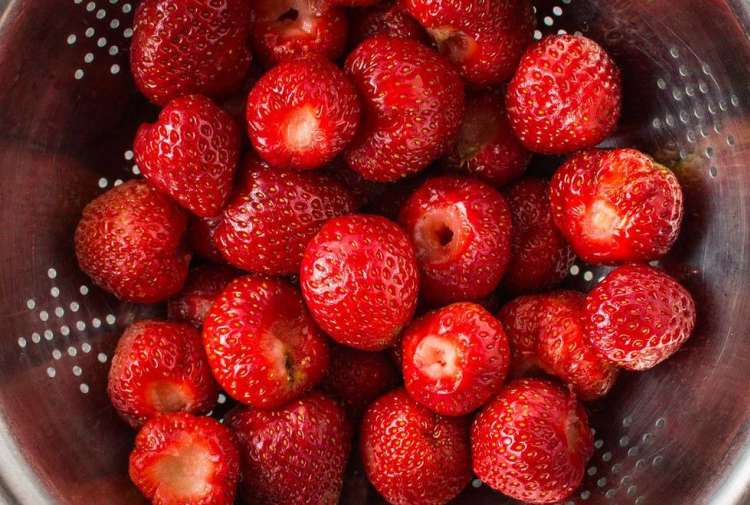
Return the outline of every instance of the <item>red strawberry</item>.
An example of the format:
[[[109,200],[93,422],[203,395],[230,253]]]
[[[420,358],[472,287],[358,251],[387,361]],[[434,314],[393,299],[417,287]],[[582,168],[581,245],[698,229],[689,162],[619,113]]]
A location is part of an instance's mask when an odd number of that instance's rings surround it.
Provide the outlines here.
[[[514,378],[535,375],[546,371],[537,354],[537,344],[540,320],[542,316],[541,309],[541,302],[545,295],[530,295],[516,298],[503,306],[498,314],[499,319],[509,340],[511,352],[510,376]]]
[[[414,322],[405,330],[403,338],[403,374],[406,388],[411,397],[431,410],[443,415],[455,416],[468,414],[484,404],[499,391],[504,382],[510,361],[510,352],[507,338],[500,323],[481,306],[471,303],[456,303],[427,314]]]
[[[133,427],[137,427],[158,413],[183,411],[195,414],[204,414],[214,406],[218,395],[218,388],[212,376],[202,345],[201,334],[194,328],[186,324],[153,320],[143,320],[128,326],[119,341],[113,357],[108,379],[108,392],[112,403],[122,417]]]
[[[609,274],[586,298],[585,313],[586,335],[592,344],[611,361],[626,369],[639,371],[651,368],[673,355],[691,335],[696,319],[696,305],[689,292],[675,280],[665,273],[644,265],[621,266]]]
[[[598,351],[588,341],[584,332],[584,294],[572,291],[562,291],[544,295],[539,303],[540,320],[537,341],[537,353],[546,370],[572,386],[577,396],[584,401],[599,399],[607,394],[614,384],[617,377],[617,369]]]
[[[217,215],[228,200],[232,188],[235,170],[239,161],[240,131],[229,115],[206,98],[198,95],[175,98],[162,110],[156,123],[152,124],[144,123],[139,128],[134,141],[135,159],[145,178],[156,188],[170,196],[181,205],[199,217],[211,217]]]
[[[187,232],[187,240],[190,247],[195,254],[204,259],[217,263],[224,263],[225,260],[216,245],[213,238],[216,228],[221,220],[221,215],[213,218],[201,218],[193,217],[190,221]]]
[[[254,52],[265,66],[272,66],[284,60],[288,60],[311,54],[319,54],[331,60],[337,59],[344,51],[347,39],[348,23],[345,11],[338,7],[332,7],[327,0],[256,0],[249,3],[252,17],[250,35]]]
[[[272,275],[289,274],[298,272],[305,245],[318,231],[326,220],[332,217],[349,213],[354,209],[354,200],[345,187],[320,173],[273,169],[253,155],[248,155],[243,162],[241,182],[233,198],[225,210],[221,221],[215,230],[214,239],[219,249],[230,263],[242,269]]]
[[[297,290],[285,281],[249,276],[233,280],[217,298],[204,321],[203,338],[211,369],[218,382],[230,396],[246,404],[261,408],[277,408],[305,393],[321,380],[328,365],[329,353],[325,339],[311,319]]]
[[[428,41],[426,33],[416,20],[407,14],[399,2],[392,0],[387,1],[362,9],[357,9],[353,12],[350,39],[355,46],[372,36],[381,35],[397,38],[411,39],[422,42]]]
[[[479,86],[498,84],[505,81],[511,77],[526,47],[531,43],[534,26],[534,17],[529,0],[459,0],[448,2],[441,2],[433,0],[403,0],[404,8],[423,25],[435,40],[441,52],[459,68],[464,79]]]
[[[353,138],[359,122],[360,106],[356,89],[344,73],[333,64],[317,56],[312,56],[305,59],[283,62],[265,74],[251,90],[247,103],[247,122],[249,136],[259,155],[274,167],[301,169],[317,168],[331,161]]]
[[[456,71],[435,52],[416,41],[378,36],[366,40],[349,55],[345,67],[359,91],[363,104],[363,121],[355,140],[345,153],[345,158],[350,167],[368,179],[384,182],[394,181],[421,170],[448,150],[455,140],[463,113],[463,85]]]
[[[359,420],[369,404],[382,394],[396,387],[400,380],[400,375],[389,356],[384,352],[365,352],[342,346],[334,346],[331,353],[331,362],[328,372],[321,385],[322,390],[339,400],[346,409],[351,419]]]
[[[611,263],[652,260],[664,256],[678,236],[683,214],[683,194],[677,178],[671,171],[640,152],[632,149],[610,150],[592,150],[576,154],[563,164],[552,179],[550,190],[550,198],[555,222],[578,256],[590,263]]]
[[[359,174],[348,168],[342,158],[337,158],[319,171],[339,183],[349,190],[355,201],[355,209],[359,209],[373,202],[380,200],[387,189],[391,189],[389,185],[366,180]]]
[[[405,234],[396,224],[382,217],[367,215],[351,215],[330,219],[308,244],[303,257],[300,273],[300,283],[305,300],[318,325],[334,339],[340,343],[363,350],[382,350],[394,344],[403,328],[412,318],[416,308],[419,279],[414,251]]]
[[[494,489],[524,503],[544,504],[561,501],[572,494],[582,481],[586,463],[593,454],[593,442],[585,410],[570,393],[550,382],[537,379],[521,379],[510,384],[502,390],[496,399],[474,419],[471,435],[473,471],[485,483]]]
[[[490,294],[498,285],[507,267],[510,252],[511,216],[504,198],[492,187],[478,180],[454,177],[435,177],[428,180],[411,195],[402,208],[399,220],[414,244],[422,275],[423,295],[428,302],[435,305],[467,300],[477,300]]]
[[[129,472],[131,480],[154,505],[233,505],[240,469],[240,455],[233,436],[230,430],[212,418],[194,416],[184,413],[161,414],[146,423],[135,438],[135,447],[130,455]]]
[[[342,488],[344,471],[351,446],[351,429],[342,408],[332,400],[318,393],[313,394],[295,401],[280,410],[266,411],[245,407],[236,409],[228,414],[226,423],[234,432],[238,441],[242,458],[243,477],[242,488],[246,501],[255,505],[337,505]]]
[[[191,94],[201,94],[211,97],[226,96],[240,88],[250,65],[251,55],[247,45],[249,22],[249,3],[244,0],[227,0],[219,3],[206,0],[142,0],[136,12],[134,22],[134,34],[131,46],[130,61],[135,82],[140,91],[152,102],[162,105],[175,98]]]
[[[531,151],[546,154],[564,154],[595,146],[611,134],[615,128],[620,115],[621,95],[620,71],[608,54],[595,42],[583,36],[565,35],[547,36],[526,51],[507,90],[506,103],[510,123],[520,141]]]
[[[167,197],[152,188],[144,181],[133,180],[113,188],[95,199],[84,208],[82,217],[75,232],[75,252],[81,269],[99,286],[112,293],[121,300],[142,303],[153,303],[165,300],[179,291],[185,281],[191,256],[183,245],[183,237],[187,224],[187,215]]]
[[[469,481],[471,477],[467,418],[443,417],[416,403],[403,389],[386,394],[374,402],[366,412],[361,429],[360,450],[368,477],[377,490],[391,505],[443,505],[459,494]]]
[[[446,160],[448,166],[453,169],[463,170],[496,186],[501,187],[521,176],[525,170],[531,155],[515,137],[507,120],[501,96],[495,92],[482,92],[471,95],[467,98],[466,111],[456,145]]]
[[[511,238],[511,258],[507,273],[503,281],[503,287],[510,292],[529,292],[552,288],[561,282],[566,276],[575,259],[573,252],[555,225],[552,216],[549,199],[549,187],[546,181],[534,178],[525,178],[509,188],[504,194],[510,208],[513,222],[513,232]]]
[[[241,274],[232,268],[218,265],[205,265],[194,268],[190,271],[182,291],[168,302],[168,319],[188,322],[196,327],[201,327],[206,316],[217,296],[221,293],[228,283]]]

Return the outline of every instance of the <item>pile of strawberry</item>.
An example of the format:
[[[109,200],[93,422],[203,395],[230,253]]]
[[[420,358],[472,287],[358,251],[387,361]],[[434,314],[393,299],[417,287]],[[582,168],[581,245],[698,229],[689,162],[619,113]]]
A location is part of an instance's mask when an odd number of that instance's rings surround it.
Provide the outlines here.
[[[168,303],[168,319],[136,321],[121,336],[110,370],[108,389],[114,407],[138,432],[130,462],[130,478],[155,505],[233,504],[237,486],[247,504],[336,505],[349,458],[360,458],[371,483],[388,502],[398,505],[440,505],[452,500],[475,475],[502,494],[533,504],[565,500],[579,485],[594,447],[583,402],[602,398],[613,387],[619,370],[644,371],[670,357],[690,337],[696,317],[691,295],[668,274],[646,264],[666,254],[678,235],[683,213],[683,193],[673,173],[636,149],[594,149],[615,130],[621,107],[620,72],[602,47],[582,36],[556,35],[532,44],[533,16],[528,0],[411,0],[367,6],[372,0],[142,0],[137,13],[130,61],[136,85],[149,100],[163,107],[155,122],[139,127],[134,142],[135,157],[144,177],[111,189],[86,206],[74,239],[79,264],[95,283],[125,302]],[[588,294],[557,289],[577,256],[590,264],[619,265]],[[551,180],[523,176],[532,154],[567,156]],[[220,389],[238,403],[220,422],[204,415],[213,409]],[[494,316],[490,307],[497,298],[508,302]],[[251,53],[265,72],[251,70]]]

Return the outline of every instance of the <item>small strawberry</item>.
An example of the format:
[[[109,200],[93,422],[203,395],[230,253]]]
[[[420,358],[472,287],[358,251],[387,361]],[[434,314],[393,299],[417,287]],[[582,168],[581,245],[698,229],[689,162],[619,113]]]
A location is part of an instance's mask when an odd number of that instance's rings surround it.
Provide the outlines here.
[[[411,397],[431,410],[443,415],[456,416],[468,414],[484,404],[500,390],[505,379],[510,361],[510,352],[507,338],[500,323],[481,306],[471,303],[455,303],[425,315],[408,326],[403,335],[403,373],[406,388]]]
[[[403,390],[396,390],[381,397],[369,407],[362,423],[360,441],[360,450],[368,477],[377,490],[391,505],[443,505],[459,494],[469,481],[471,476],[467,418],[444,417],[430,411],[416,402]]]
[[[143,320],[132,324],[127,328],[118,342],[109,372],[107,389],[111,402],[121,416],[133,427],[137,427],[159,413],[180,411],[195,414],[206,414],[216,403],[218,388],[213,378],[203,347],[200,333],[192,326],[182,323],[153,320]]]
[[[632,261],[649,261],[663,256],[676,240],[683,217],[683,194],[678,180],[671,171],[640,152],[632,149],[592,150],[575,154],[558,169],[550,184],[550,199],[555,222],[578,256],[587,262],[608,264]]]
[[[251,55],[247,46],[249,22],[249,3],[244,0],[227,0],[220,2],[205,0],[143,0],[137,9],[134,20],[134,33],[130,53],[130,63],[136,85],[143,94],[154,103],[163,105],[175,98],[191,94],[200,94],[212,97],[227,96],[241,87],[251,61]]]
[[[441,53],[460,69],[463,78],[474,85],[485,86],[502,83],[511,77],[525,49],[533,41],[534,17],[530,0],[457,0],[449,2],[440,2],[433,0],[403,0],[404,8],[424,26],[436,42]]]
[[[325,338],[316,327],[308,313],[298,290],[285,281],[246,276],[233,280],[217,298],[204,321],[203,338],[208,360],[216,380],[230,396],[243,403],[261,408],[277,408],[310,390],[321,380],[328,365],[329,353]]]
[[[626,369],[638,371],[650,369],[674,354],[690,336],[695,325],[696,307],[693,298],[686,289],[666,273],[644,265],[629,265],[617,268],[587,295],[585,307],[585,331],[590,342],[611,361]]]
[[[456,145],[446,160],[446,164],[451,169],[465,171],[490,183],[497,187],[501,187],[520,177],[526,169],[531,155],[515,137],[511,130],[504,110],[503,99],[497,92],[485,92],[471,94],[467,98],[465,114]]]
[[[508,87],[506,98],[507,111],[511,126],[519,139],[529,150],[544,154],[564,154],[595,146],[613,133],[620,115],[621,103],[621,90],[620,71],[608,54],[595,42],[583,36],[571,35],[551,35],[536,43],[526,51]]]
[[[145,424],[135,439],[135,447],[130,455],[129,470],[130,478],[139,490],[155,505],[233,505],[240,469],[240,455],[231,431],[211,417],[197,417],[184,413],[160,414]]]
[[[400,213],[400,221],[414,245],[422,274],[423,296],[428,303],[438,305],[459,301],[480,299],[490,294],[497,286],[506,270],[509,259],[511,232],[511,216],[505,200],[495,189],[479,180],[455,177],[432,177],[416,190],[406,202]]]
[[[239,161],[240,131],[230,116],[207,98],[197,95],[190,95],[171,100],[160,113],[158,121],[152,124],[144,123],[138,129],[134,143],[135,159],[141,171],[150,184],[165,193],[194,214],[201,217],[215,217],[227,202],[232,188],[235,170]]]
[[[75,250],[80,268],[99,286],[112,293],[120,300],[141,303],[153,303],[162,301],[177,293],[182,287],[186,277],[191,256],[183,244],[183,237],[187,224],[187,215],[166,196],[151,188],[145,181],[133,180],[111,189],[88,204],[84,210],[75,232]]]
[[[214,232],[214,240],[222,254],[232,265],[245,270],[273,275],[291,274],[298,272],[305,245],[319,230],[329,218],[351,212],[355,205],[353,198],[344,186],[320,173],[268,168],[267,164],[250,153],[245,159],[241,171],[241,180],[233,198],[225,209],[221,220]]]
[[[510,208],[513,222],[513,232],[511,238],[511,258],[507,273],[503,280],[504,289],[513,293],[537,291],[554,287],[566,277],[570,268],[575,260],[572,250],[554,224],[549,199],[549,187],[546,181],[534,178],[525,178],[508,188],[504,194]]]
[[[244,407],[238,408],[229,413],[225,422],[235,433],[242,458],[242,490],[247,503],[259,505],[337,505],[342,488],[343,476],[351,446],[351,429],[342,408],[334,401],[318,393],[313,393],[278,410],[266,411]]]
[[[543,372],[547,372],[537,353],[537,344],[540,321],[542,317],[541,304],[544,295],[529,295],[516,298],[504,305],[498,314],[498,318],[501,322],[510,343],[511,355],[511,363],[509,375],[514,378],[538,375]]]
[[[321,389],[340,401],[352,420],[359,420],[369,404],[385,392],[395,388],[400,381],[400,375],[390,357],[384,352],[365,352],[342,346],[333,346],[331,353],[331,363],[327,374],[321,384]]]
[[[215,263],[224,263],[225,260],[216,245],[213,239],[216,229],[221,219],[221,215],[213,218],[200,218],[194,217],[190,220],[187,231],[187,241],[190,248],[197,256]]]
[[[168,304],[168,319],[187,322],[198,328],[202,326],[203,322],[215,299],[221,293],[228,283],[240,275],[238,271],[229,267],[218,265],[204,265],[192,269],[189,273],[185,284],[181,292],[170,300]]]
[[[582,481],[586,464],[593,453],[593,442],[586,412],[571,393],[548,381],[537,379],[523,379],[513,382],[503,389],[496,399],[475,418],[471,432],[472,457],[474,473],[491,488],[525,503],[542,504],[561,502],[573,493]]]
[[[359,91],[363,107],[362,124],[354,141],[345,153],[345,159],[351,168],[368,179],[384,182],[390,182],[420,171],[437,158],[445,154],[456,139],[464,109],[463,85],[456,71],[434,51],[414,40],[377,36],[366,40],[348,56],[345,67]]]
[[[382,35],[396,38],[411,39],[421,42],[427,42],[427,35],[421,25],[404,10],[400,3],[394,0],[388,0],[367,8],[357,9],[353,11],[350,37],[351,41],[355,46],[369,38],[378,35]]]
[[[380,200],[384,195],[386,191],[391,189],[389,185],[366,180],[359,174],[350,169],[343,160],[342,158],[337,158],[331,163],[319,170],[319,172],[324,174],[342,185],[349,190],[350,194],[354,197],[354,209],[360,209],[373,202]]]
[[[304,59],[283,62],[266,73],[251,90],[247,102],[247,118],[248,134],[258,154],[273,167],[300,169],[310,169],[317,168],[331,161],[353,138],[359,122],[360,106],[356,90],[346,75],[338,67],[318,56],[311,56]]]
[[[369,215],[351,215],[330,219],[308,244],[303,257],[300,273],[300,283],[305,300],[318,325],[335,340],[343,344],[363,350],[382,350],[394,344],[403,328],[412,318],[416,308],[419,279],[414,251],[405,234],[396,224],[382,217]]]
[[[336,60],[343,52],[346,45],[348,26],[347,16],[342,8],[333,6],[326,0],[257,0],[249,3],[251,11],[250,38],[254,52],[265,66],[272,67],[281,61],[293,59],[310,54],[318,54],[330,60]]]

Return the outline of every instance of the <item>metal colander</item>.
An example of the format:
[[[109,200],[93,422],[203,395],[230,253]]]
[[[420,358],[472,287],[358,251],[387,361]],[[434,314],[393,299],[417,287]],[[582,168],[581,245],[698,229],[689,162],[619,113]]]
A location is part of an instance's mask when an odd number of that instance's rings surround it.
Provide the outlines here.
[[[119,505],[144,503],[127,478],[127,458],[133,435],[108,404],[105,388],[110,355],[123,326],[158,309],[120,303],[92,285],[77,268],[72,247],[73,231],[83,205],[105,190],[139,174],[130,145],[138,122],[152,111],[131,85],[127,57],[134,5],[131,0],[0,0],[0,170],[0,238],[0,502],[28,505],[65,504]],[[676,170],[686,195],[686,217],[681,238],[662,266],[685,284],[695,296],[699,308],[698,327],[686,347],[668,362],[647,373],[623,375],[607,401],[591,405],[596,450],[583,485],[567,502],[577,504],[750,504],[750,269],[750,169],[745,163],[750,160],[750,2],[737,0],[541,0],[536,3],[539,29],[534,36],[567,31],[584,33],[606,47],[622,67],[625,84],[625,112],[618,134],[606,144],[636,146]],[[481,505],[509,503],[475,479],[456,503]],[[606,270],[578,264],[571,268],[570,285],[585,290],[597,282]],[[371,490],[348,490],[346,503],[380,503]]]

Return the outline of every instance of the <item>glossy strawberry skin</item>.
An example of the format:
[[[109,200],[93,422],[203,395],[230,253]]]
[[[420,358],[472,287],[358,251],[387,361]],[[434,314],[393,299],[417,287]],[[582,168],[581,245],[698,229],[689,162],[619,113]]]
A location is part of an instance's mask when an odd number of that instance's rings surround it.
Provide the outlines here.
[[[439,416],[417,403],[401,388],[386,394],[377,400],[368,408],[362,423],[360,438],[360,451],[369,480],[386,500],[393,505],[442,505],[454,498],[468,483],[471,477],[467,418]]]
[[[229,413],[225,422],[236,434],[242,457],[243,479],[242,488],[246,502],[259,505],[334,505],[338,503],[343,483],[343,476],[351,445],[352,430],[341,407],[332,400],[319,393],[314,393],[297,400],[278,410],[266,411],[244,407],[236,409]]]
[[[339,7],[332,6],[326,0],[259,0],[250,3],[251,15],[250,38],[254,53],[265,67],[271,67],[282,61],[295,59],[312,54],[320,55],[330,60],[334,60],[341,56],[346,46],[348,23],[345,11]]]
[[[502,97],[499,93],[485,91],[472,93],[467,97],[466,110],[456,145],[446,160],[446,165],[453,170],[459,170],[478,177],[499,188],[519,178],[526,169],[531,155],[515,137],[507,120]]]
[[[554,223],[549,200],[549,185],[545,180],[534,178],[525,178],[510,187],[503,193],[509,205],[513,222],[513,232],[511,238],[511,260],[502,284],[505,290],[514,293],[522,293],[538,291],[555,287],[566,277],[575,260],[575,255]]]
[[[612,272],[587,295],[585,307],[585,331],[590,343],[611,361],[628,370],[640,371],[652,368],[677,352],[690,336],[695,325],[696,315],[696,304],[689,292],[674,279],[662,271],[643,265],[627,265],[618,268]]]
[[[216,380],[231,397],[245,404],[267,409],[277,408],[307,392],[322,379],[329,363],[329,351],[324,337],[312,321],[296,288],[284,281],[246,275],[232,281],[217,298],[204,321],[203,340],[210,365]]]
[[[414,251],[405,234],[396,224],[382,217],[369,215],[351,215],[330,219],[307,245],[300,269],[300,283],[307,306],[321,329],[341,344],[367,351],[382,350],[394,344],[403,328],[412,318],[416,308],[419,279]]]
[[[351,212],[355,206],[354,199],[344,186],[320,173],[270,168],[266,163],[250,154],[244,160],[239,184],[231,201],[225,209],[214,234],[214,240],[223,255],[229,263],[244,270],[272,275],[286,275],[298,272],[305,245],[320,229],[327,219]]]
[[[593,454],[593,442],[585,410],[570,392],[548,381],[537,379],[521,379],[506,386],[494,401],[475,418],[471,431],[472,457],[474,473],[486,484],[500,492],[525,503],[545,504],[561,501],[572,494],[582,481],[586,463]]]
[[[433,0],[404,0],[403,4],[406,10],[424,26],[436,42],[441,52],[458,68],[466,81],[479,86],[499,85],[511,77],[525,49],[532,41],[534,18],[530,2],[526,0],[460,0],[449,2]]]
[[[403,334],[403,372],[406,389],[412,398],[436,413],[451,416],[460,416],[470,413],[485,403],[499,391],[504,382],[510,361],[510,351],[507,338],[500,323],[481,306],[471,303],[456,303],[427,314],[410,324]]]
[[[477,300],[490,294],[498,285],[507,268],[510,252],[511,228],[511,216],[505,199],[495,189],[479,180],[455,177],[435,177],[428,180],[412,194],[401,209],[399,221],[414,244],[422,275],[423,294],[426,301],[434,306],[458,301]]]
[[[166,196],[151,188],[146,182],[134,180],[115,187],[95,199],[85,207],[75,232],[75,250],[80,268],[99,286],[113,294],[120,300],[141,303],[155,303],[164,300],[178,292],[185,281],[191,256],[183,244],[183,237],[187,224],[187,215]]]
[[[363,109],[362,125],[349,148],[345,151],[345,159],[351,168],[368,179],[383,182],[391,182],[420,171],[433,161],[447,152],[455,141],[464,109],[463,85],[456,71],[434,51],[413,40],[377,36],[366,40],[349,55],[344,67],[359,91]]]
[[[240,88],[251,62],[251,55],[247,45],[250,11],[245,0],[230,0],[218,3],[207,0],[143,0],[135,13],[133,39],[131,44],[130,61],[135,82],[139,90],[152,102],[162,105],[177,97],[193,94],[201,94],[210,97],[226,96]]]
[[[382,35],[397,38],[412,39],[423,43],[428,41],[427,34],[415,19],[408,15],[398,1],[387,1],[366,8],[353,10],[350,39],[356,45],[373,36]]]
[[[187,231],[187,242],[190,248],[196,256],[215,263],[223,263],[226,261],[218,249],[213,239],[216,229],[221,219],[220,215],[212,218],[200,218],[194,217],[190,220]]]
[[[677,178],[669,169],[656,163],[649,157],[633,149],[615,149],[611,150],[592,150],[579,153],[568,159],[555,174],[550,184],[550,199],[555,223],[577,254],[586,262],[612,264],[632,261],[637,262],[653,260],[665,255],[678,236],[683,216],[683,194]]]
[[[232,188],[235,171],[239,161],[240,141],[240,131],[230,116],[208,99],[199,95],[190,95],[171,100],[162,111],[154,124],[144,123],[138,128],[134,143],[135,159],[141,171],[150,184],[171,197],[187,210],[200,217],[215,217],[227,202]]]
[[[189,273],[182,291],[169,300],[167,308],[169,320],[188,322],[197,328],[201,327],[206,316],[216,298],[223,290],[229,282],[242,274],[238,271],[232,268],[220,265],[203,265],[192,269]]]
[[[197,417],[184,413],[162,414],[147,422],[139,432],[135,440],[135,447],[130,455],[129,474],[132,481],[154,505],[233,505],[240,471],[240,455],[231,431],[211,417]],[[176,489],[170,478],[183,485],[188,483],[194,489]]]
[[[600,46],[586,37],[571,35],[554,35],[546,37],[529,48],[524,55],[508,87],[506,98],[506,105],[510,123],[517,137],[531,151],[546,154],[560,155],[592,147],[600,143],[615,130],[621,109],[621,89],[620,72],[616,64]]]
[[[269,71],[258,81],[249,94],[246,114],[249,137],[258,154],[273,167],[300,169],[314,169],[328,163],[351,142],[359,123],[360,107],[356,89],[349,79],[338,67],[318,56],[310,56],[304,59],[283,62]]]
[[[537,353],[537,345],[540,321],[542,317],[541,305],[544,295],[528,295],[518,297],[505,304],[498,313],[498,317],[504,329],[510,344],[511,354],[511,364],[509,374],[511,378],[518,378],[537,375],[549,371],[545,369],[545,365],[541,362]]]

